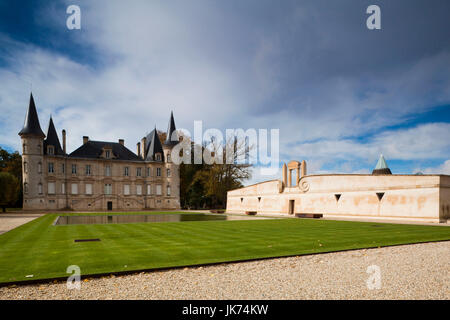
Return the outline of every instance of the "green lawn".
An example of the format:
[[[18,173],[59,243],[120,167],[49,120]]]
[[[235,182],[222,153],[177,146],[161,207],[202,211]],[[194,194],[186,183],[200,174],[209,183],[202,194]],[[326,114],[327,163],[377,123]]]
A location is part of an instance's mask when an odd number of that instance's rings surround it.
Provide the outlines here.
[[[302,219],[288,219],[229,221],[208,221],[120,224],[88,225],[68,225],[52,226],[57,214],[48,214],[0,236],[0,283],[36,279],[67,277],[66,270],[69,265],[79,265],[82,275],[190,265],[315,253],[442,240],[450,240],[450,228],[443,226],[427,226]],[[73,239],[100,238],[100,242],[75,243]],[[27,279],[25,275],[35,275]]]

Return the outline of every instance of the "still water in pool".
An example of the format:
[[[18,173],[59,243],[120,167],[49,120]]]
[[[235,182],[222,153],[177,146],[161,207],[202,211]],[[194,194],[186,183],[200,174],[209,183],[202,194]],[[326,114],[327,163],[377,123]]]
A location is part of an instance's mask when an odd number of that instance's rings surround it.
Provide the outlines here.
[[[59,216],[56,221],[55,225],[91,224],[107,224],[130,223],[145,223],[168,222],[198,221],[227,220],[244,220],[265,219],[260,217],[236,216],[213,214],[152,214],[148,215],[106,215],[72,216]]]

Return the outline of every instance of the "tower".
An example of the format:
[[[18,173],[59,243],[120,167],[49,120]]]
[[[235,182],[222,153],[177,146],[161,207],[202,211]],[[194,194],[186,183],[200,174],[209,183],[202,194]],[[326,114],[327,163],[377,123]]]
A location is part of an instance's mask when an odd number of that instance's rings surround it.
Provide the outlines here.
[[[22,146],[22,162],[23,184],[23,209],[34,209],[45,208],[44,185],[44,168],[43,147],[45,135],[41,129],[33,96],[31,92],[30,97],[29,105],[22,130],[18,133],[21,138]]]
[[[166,139],[163,146],[164,153],[166,165],[167,184],[166,188],[168,194],[170,191],[170,196],[174,197],[179,198],[180,194],[180,186],[179,165],[173,164],[171,154],[172,149],[175,145],[179,143],[179,139],[177,133],[174,119],[172,111],[171,115],[169,120],[168,127],[166,134]]]

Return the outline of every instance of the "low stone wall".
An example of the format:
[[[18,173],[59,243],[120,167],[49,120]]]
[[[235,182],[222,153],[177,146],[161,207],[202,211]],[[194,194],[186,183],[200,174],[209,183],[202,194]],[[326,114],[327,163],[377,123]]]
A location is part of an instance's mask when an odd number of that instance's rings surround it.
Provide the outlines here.
[[[299,182],[299,186],[284,189],[280,181],[276,180],[265,182],[228,192],[227,212],[242,213],[246,211],[256,211],[260,213],[316,213],[331,217],[357,217],[440,222],[450,218],[450,176],[428,175],[313,175],[302,177]]]

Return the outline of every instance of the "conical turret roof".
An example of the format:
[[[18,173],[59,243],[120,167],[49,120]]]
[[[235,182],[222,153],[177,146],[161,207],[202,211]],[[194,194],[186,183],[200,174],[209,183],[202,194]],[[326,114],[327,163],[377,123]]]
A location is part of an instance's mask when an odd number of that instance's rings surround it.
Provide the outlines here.
[[[173,114],[173,112],[171,112],[171,114],[168,126],[166,137],[166,139],[164,143],[166,145],[174,145],[178,143],[179,142],[177,133],[176,132],[176,128],[174,119]]]
[[[61,147],[61,146],[55,127],[51,116],[50,118],[49,124],[48,126],[46,139],[44,141],[44,154],[47,154],[47,146],[51,145],[52,146],[54,147],[54,155],[65,155]]]
[[[41,129],[34,100],[32,93],[30,95],[30,100],[28,109],[26,115],[23,128],[22,129],[18,134],[21,136],[24,135],[36,135],[41,137],[45,137],[45,135]]]
[[[156,126],[153,131],[147,136],[147,140],[146,153],[145,160],[150,161],[156,161],[156,154],[159,153],[161,154],[161,161],[164,161],[164,154],[161,142],[157,133],[157,131]]]

